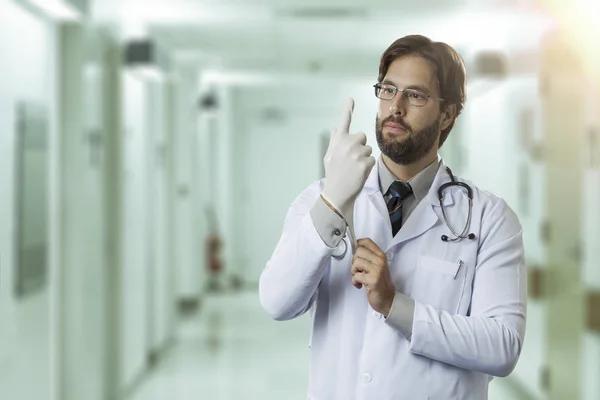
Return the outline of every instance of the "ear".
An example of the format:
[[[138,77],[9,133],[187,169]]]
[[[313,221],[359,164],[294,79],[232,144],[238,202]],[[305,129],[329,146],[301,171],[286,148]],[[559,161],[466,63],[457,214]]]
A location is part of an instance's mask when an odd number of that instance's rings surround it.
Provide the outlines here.
[[[455,119],[456,113],[456,106],[455,104],[451,104],[447,106],[442,111],[442,113],[440,127],[442,131],[446,129]]]

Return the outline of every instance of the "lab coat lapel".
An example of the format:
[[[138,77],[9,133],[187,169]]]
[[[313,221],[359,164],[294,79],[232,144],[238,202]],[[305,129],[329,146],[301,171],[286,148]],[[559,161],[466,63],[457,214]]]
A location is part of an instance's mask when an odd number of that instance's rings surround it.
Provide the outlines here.
[[[370,203],[375,207],[382,219],[382,223],[387,225],[391,232],[391,224],[387,208],[385,201],[381,192],[379,176],[379,162],[376,162],[370,174],[365,183],[365,188],[367,196],[368,195]]]
[[[449,181],[449,177],[443,162],[441,162],[433,182],[429,191],[425,198],[417,205],[404,225],[393,239],[390,246],[394,246],[400,243],[414,238],[423,234],[433,227],[440,219],[439,215],[434,208],[439,207],[438,189],[441,185]],[[449,206],[453,204],[453,198],[450,192],[446,192],[444,199],[444,207]]]

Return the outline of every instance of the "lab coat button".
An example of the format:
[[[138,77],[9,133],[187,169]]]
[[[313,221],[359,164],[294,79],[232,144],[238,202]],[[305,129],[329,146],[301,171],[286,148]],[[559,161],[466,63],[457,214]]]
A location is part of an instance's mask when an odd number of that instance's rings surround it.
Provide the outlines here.
[[[371,382],[372,378],[370,374],[366,373],[363,376],[364,381],[367,383]]]
[[[341,235],[341,231],[339,229],[335,229],[333,232],[335,236],[339,236]]]
[[[395,255],[391,252],[387,252],[389,253],[386,253],[387,260],[389,261],[393,260],[394,256]]]

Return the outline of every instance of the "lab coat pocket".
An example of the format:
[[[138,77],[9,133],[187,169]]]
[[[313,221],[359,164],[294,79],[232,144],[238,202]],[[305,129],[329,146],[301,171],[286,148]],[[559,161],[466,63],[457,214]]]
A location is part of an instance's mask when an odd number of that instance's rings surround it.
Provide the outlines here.
[[[453,313],[458,311],[464,287],[464,280],[465,274],[462,269],[466,267],[462,260],[450,261],[437,258],[430,256],[421,256],[419,262],[412,285],[411,297],[415,300],[432,306],[439,310],[444,310]]]

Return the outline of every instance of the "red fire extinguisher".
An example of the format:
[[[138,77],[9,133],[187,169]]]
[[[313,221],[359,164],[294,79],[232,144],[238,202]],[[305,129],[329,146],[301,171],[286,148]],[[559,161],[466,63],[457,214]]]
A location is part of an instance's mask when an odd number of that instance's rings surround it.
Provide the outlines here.
[[[209,234],[207,235],[206,242],[206,253],[207,257],[206,260],[209,273],[214,276],[220,273],[223,269],[222,252],[223,242],[218,230],[217,223],[216,213],[213,206],[209,204],[206,208],[207,222]]]
[[[221,258],[222,241],[218,235],[213,234],[209,236],[207,240],[208,248],[208,265],[210,273],[216,274],[222,271],[223,264]]]

